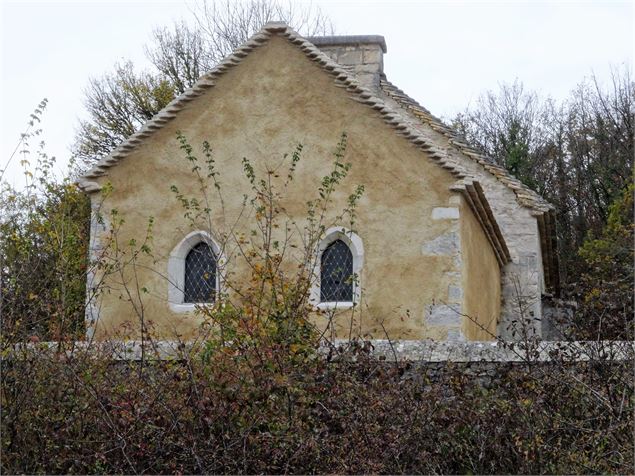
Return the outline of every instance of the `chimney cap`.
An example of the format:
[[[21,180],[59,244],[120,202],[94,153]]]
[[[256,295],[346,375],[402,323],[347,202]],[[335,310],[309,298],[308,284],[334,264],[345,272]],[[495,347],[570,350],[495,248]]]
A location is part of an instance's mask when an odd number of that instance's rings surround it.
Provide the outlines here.
[[[388,52],[385,39],[382,35],[346,35],[342,36],[313,36],[305,38],[316,46],[349,46],[369,44],[375,44],[379,45],[384,53]]]

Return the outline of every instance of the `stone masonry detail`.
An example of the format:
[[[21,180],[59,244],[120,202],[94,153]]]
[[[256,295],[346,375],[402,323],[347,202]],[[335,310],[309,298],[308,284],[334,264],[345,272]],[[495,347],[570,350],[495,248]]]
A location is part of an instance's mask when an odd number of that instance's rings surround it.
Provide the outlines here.
[[[450,231],[446,232],[427,242],[422,244],[422,254],[430,256],[445,256],[451,259],[451,268],[444,274],[449,282],[447,296],[447,301],[429,304],[424,311],[424,326],[429,329],[435,329],[444,334],[447,341],[466,341],[462,328],[463,321],[462,308],[462,300],[463,296],[461,280],[461,243],[459,231],[459,221],[458,196],[453,196],[451,200],[451,207],[435,207],[432,211],[432,220],[448,220],[452,225]]]

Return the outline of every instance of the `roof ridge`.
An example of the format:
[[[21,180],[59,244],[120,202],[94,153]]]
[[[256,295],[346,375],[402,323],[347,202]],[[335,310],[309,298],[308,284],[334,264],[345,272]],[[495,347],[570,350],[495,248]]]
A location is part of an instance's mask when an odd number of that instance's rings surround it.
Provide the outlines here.
[[[495,163],[488,157],[474,147],[461,135],[453,128],[445,123],[391,82],[385,76],[380,79],[380,88],[387,96],[391,98],[403,109],[420,121],[447,138],[450,146],[481,166],[498,180],[514,192],[520,204],[532,209],[543,213],[552,210],[553,206],[537,193],[525,185],[503,167]]]

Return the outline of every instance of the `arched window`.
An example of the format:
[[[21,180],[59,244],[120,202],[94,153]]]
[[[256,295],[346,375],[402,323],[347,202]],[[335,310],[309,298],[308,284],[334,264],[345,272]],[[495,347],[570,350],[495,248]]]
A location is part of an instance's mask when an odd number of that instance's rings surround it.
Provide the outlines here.
[[[320,301],[325,303],[328,302],[352,302],[354,281],[353,270],[353,256],[348,246],[341,239],[337,239],[328,245],[321,255],[320,280]]]
[[[195,310],[197,303],[214,303],[222,291],[223,277],[222,270],[226,263],[221,249],[209,233],[202,231],[193,231],[181,240],[171,252],[168,261],[168,304],[173,312],[191,312]]]
[[[310,301],[320,309],[348,309],[360,303],[362,271],[364,256],[364,248],[361,238],[355,233],[342,227],[334,227],[326,230],[323,240],[318,244],[316,266],[313,274],[314,278],[310,293]]]
[[[216,257],[210,245],[204,242],[200,242],[191,249],[188,253],[185,260],[185,272],[184,303],[207,303],[214,302],[216,291],[216,282],[217,270]]]

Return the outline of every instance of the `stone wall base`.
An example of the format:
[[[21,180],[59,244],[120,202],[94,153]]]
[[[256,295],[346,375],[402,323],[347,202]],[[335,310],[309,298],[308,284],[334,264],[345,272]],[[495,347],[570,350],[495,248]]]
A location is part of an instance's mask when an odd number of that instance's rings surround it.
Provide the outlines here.
[[[536,341],[527,343],[519,342],[485,342],[471,341],[467,342],[449,341],[445,342],[405,340],[392,341],[386,340],[353,341],[343,340],[336,340],[331,342],[324,342],[320,349],[323,354],[343,352],[349,346],[363,346],[371,356],[383,361],[440,362],[546,362],[555,360],[576,362],[583,361],[635,361],[635,341]],[[107,355],[114,360],[141,360],[142,357],[151,360],[167,360],[180,359],[186,354],[197,350],[192,343],[171,341],[155,341],[142,344],[137,341],[117,341],[91,342],[78,341],[73,343],[44,342],[15,345],[12,351],[3,353],[2,360],[27,358],[31,355],[41,352],[57,353],[62,352],[71,357],[87,350],[97,355]],[[199,351],[202,343],[198,343]]]

